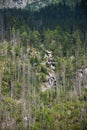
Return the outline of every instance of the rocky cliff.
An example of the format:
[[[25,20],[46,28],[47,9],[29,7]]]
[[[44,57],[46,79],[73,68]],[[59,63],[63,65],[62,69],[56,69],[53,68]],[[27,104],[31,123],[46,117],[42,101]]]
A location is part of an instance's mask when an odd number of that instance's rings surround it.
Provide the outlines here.
[[[0,3],[0,7],[3,8],[3,7],[8,8],[15,8],[13,7],[20,8],[21,7],[22,8],[26,6],[27,2],[27,0],[1,0]]]
[[[37,9],[41,7],[43,7],[51,3],[54,3],[63,2],[69,5],[75,5],[76,3],[82,1],[80,0],[75,0],[77,1],[71,0],[73,1],[69,0],[64,1],[66,0],[0,0],[0,8],[15,8],[13,7],[19,8],[23,8],[27,6],[28,5],[30,5],[32,8]]]
[[[43,5],[46,4],[48,2],[53,1],[51,0],[43,0],[45,1],[41,0],[0,0],[0,8],[14,8],[14,7],[18,8],[22,8],[26,7],[27,4],[33,4],[37,6],[42,6],[43,3]]]

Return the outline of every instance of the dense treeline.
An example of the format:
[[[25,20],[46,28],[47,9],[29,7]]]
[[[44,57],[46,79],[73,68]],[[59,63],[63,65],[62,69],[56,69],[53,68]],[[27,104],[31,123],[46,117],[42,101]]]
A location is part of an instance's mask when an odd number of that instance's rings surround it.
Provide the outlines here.
[[[19,26],[25,26],[23,25],[30,27],[32,29],[38,29],[40,31],[46,29],[55,29],[57,25],[61,26],[65,31],[69,31],[71,34],[75,29],[79,28],[83,33],[85,38],[85,36],[87,28],[87,11],[86,2],[83,1],[79,4],[78,2],[75,7],[71,7],[65,4],[66,3],[53,4],[34,12],[30,11],[29,7],[27,10],[27,8],[23,10],[19,9],[3,9],[2,11],[4,19],[5,25],[5,29],[8,29],[14,26],[14,27],[19,28]]]

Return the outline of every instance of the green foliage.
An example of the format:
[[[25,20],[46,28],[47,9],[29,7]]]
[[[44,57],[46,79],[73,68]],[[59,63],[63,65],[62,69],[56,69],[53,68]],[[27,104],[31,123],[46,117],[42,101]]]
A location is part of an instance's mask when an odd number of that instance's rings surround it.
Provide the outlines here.
[[[34,65],[37,66],[39,65],[39,59],[36,57],[31,57],[30,62],[33,67]]]
[[[48,74],[47,69],[45,66],[41,66],[41,72],[45,74]]]
[[[27,32],[22,32],[21,37],[22,42],[25,47],[28,43],[28,36]]]
[[[19,99],[21,98],[21,83],[20,82],[16,82],[15,86],[14,87],[15,91],[14,94],[14,98]]]
[[[41,75],[40,81],[43,82],[47,81],[46,80],[46,74],[42,72]]]
[[[15,50],[15,55],[18,56],[20,56],[20,47],[19,46],[15,47],[15,48],[14,52]]]
[[[87,116],[86,112],[87,106],[87,95],[86,80],[87,76],[85,74],[84,83],[78,85],[76,74],[79,69],[83,66],[86,66],[87,62],[86,29],[87,31],[86,21],[87,21],[84,11],[79,10],[81,5],[78,5],[78,9],[73,7],[72,9],[66,5],[66,3],[55,5],[51,5],[45,8],[44,8],[37,12],[29,12],[29,10],[22,10],[8,9],[4,10],[3,14],[6,21],[6,28],[5,32],[7,37],[8,42],[0,44],[0,127],[5,121],[14,120],[16,123],[13,129],[17,129],[20,130],[24,129],[44,130],[78,130],[87,129]],[[57,85],[54,87],[47,90],[43,92],[41,90],[41,86],[47,89],[48,81],[48,77],[46,77],[50,75],[51,71],[56,74],[57,80]],[[48,59],[50,62],[53,58],[56,61],[55,70],[52,70],[45,56],[47,50],[52,52],[52,58],[49,57]],[[68,0],[69,4],[74,4],[69,0]],[[79,91],[79,85],[81,88],[81,94]],[[9,127],[5,130],[10,129]],[[29,118],[27,121],[27,117]]]

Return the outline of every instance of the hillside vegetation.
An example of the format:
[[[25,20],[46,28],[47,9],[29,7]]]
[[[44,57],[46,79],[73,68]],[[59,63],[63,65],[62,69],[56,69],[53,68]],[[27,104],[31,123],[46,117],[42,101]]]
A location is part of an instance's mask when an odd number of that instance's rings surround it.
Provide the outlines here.
[[[87,10],[86,5],[84,0],[83,0],[72,9],[71,7],[63,3],[55,4],[50,5],[37,11],[30,11],[29,7],[23,10],[19,9],[4,9],[0,10],[0,73],[0,130],[87,130],[87,23],[87,15],[85,10]]]

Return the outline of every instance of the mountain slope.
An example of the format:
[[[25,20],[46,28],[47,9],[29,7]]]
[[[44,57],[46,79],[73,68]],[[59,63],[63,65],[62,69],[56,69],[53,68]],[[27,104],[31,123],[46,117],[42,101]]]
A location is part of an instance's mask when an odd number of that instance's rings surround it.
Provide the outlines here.
[[[12,9],[1,9],[0,12],[0,130],[87,130],[87,15],[84,13],[86,9],[84,2],[83,1],[82,8],[79,3],[75,7],[71,8],[71,5],[77,2],[74,0],[66,0],[59,4],[49,4],[51,3],[60,2],[57,0],[34,0],[30,1],[18,0],[2,0],[2,6],[6,8],[9,7]],[[25,9],[17,9],[12,7],[23,8]],[[24,7],[28,4],[30,5],[25,8]],[[30,8],[33,10],[38,10],[36,11],[31,11]],[[19,4],[23,1],[24,3]],[[47,7],[40,8],[44,6]]]
[[[68,0],[64,1],[66,0],[1,0],[0,3],[0,8],[15,8],[13,7],[19,8],[23,8],[27,6],[28,4],[31,8],[36,9],[49,5],[48,4],[54,3],[63,2],[69,5],[75,5],[76,3],[82,1],[80,0],[71,0],[73,1]]]

